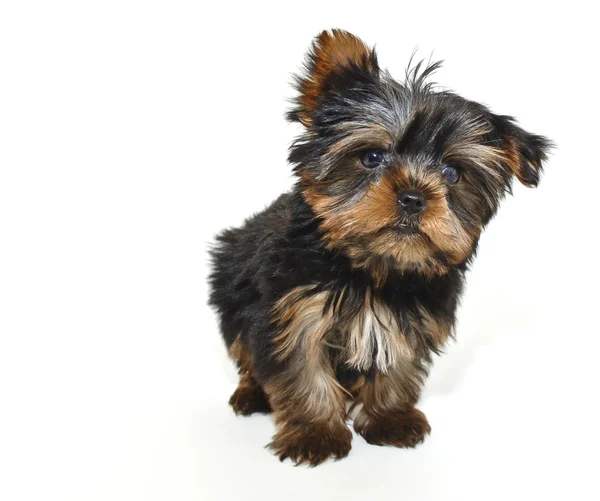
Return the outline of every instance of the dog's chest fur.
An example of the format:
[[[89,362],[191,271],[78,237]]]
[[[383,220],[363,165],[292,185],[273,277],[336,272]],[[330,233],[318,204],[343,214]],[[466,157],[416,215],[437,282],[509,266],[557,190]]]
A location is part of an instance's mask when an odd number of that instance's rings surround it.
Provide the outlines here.
[[[368,294],[359,301],[349,301],[346,294],[336,294],[332,301],[332,291],[323,291],[313,292],[315,286],[295,288],[285,295],[274,307],[275,320],[280,326],[279,334],[275,337],[276,353],[280,359],[285,359],[297,350],[310,354],[328,346],[338,361],[359,372],[367,372],[374,368],[384,373],[415,358],[415,341],[419,336],[409,336],[401,326],[398,315],[383,301],[373,298]],[[440,324],[423,308],[421,314],[406,313],[405,318],[410,319],[410,329],[419,331],[421,336],[427,336],[443,342],[449,333],[449,327]]]
[[[342,356],[346,364],[352,368],[361,371],[369,371],[373,365],[380,371],[384,373],[401,363],[402,360],[413,358],[413,351],[407,342],[406,336],[401,330],[393,313],[385,304],[375,301],[370,304],[366,303],[348,322],[347,326],[340,332],[343,342]],[[339,323],[344,324],[343,320]]]

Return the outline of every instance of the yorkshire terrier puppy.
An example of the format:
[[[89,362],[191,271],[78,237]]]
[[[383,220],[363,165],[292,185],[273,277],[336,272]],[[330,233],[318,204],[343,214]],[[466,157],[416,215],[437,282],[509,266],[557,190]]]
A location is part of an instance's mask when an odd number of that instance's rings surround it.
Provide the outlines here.
[[[330,457],[340,459],[349,453],[352,435],[347,425],[347,401],[352,401],[353,428],[371,444],[414,448],[431,431],[427,418],[415,407],[433,354],[438,353],[452,334],[458,300],[482,230],[494,215],[514,176],[527,186],[536,187],[550,143],[546,138],[526,132],[511,117],[492,113],[487,107],[446,91],[437,91],[426,80],[440,63],[410,68],[402,84],[380,69],[375,52],[350,33],[335,30],[319,34],[307,55],[305,73],[297,78],[298,95],[287,118],[303,125],[303,133],[290,147],[289,159],[298,178],[294,188],[238,228],[222,231],[211,253],[213,262],[210,302],[217,310],[224,341],[239,367],[240,383],[229,402],[237,414],[274,411],[277,431],[269,446],[279,458],[315,466]]]

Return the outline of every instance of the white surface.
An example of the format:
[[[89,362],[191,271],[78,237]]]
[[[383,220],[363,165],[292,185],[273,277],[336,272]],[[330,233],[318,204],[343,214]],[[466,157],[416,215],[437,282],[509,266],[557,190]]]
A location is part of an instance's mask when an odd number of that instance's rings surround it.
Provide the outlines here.
[[[4,500],[345,500],[598,499],[598,297],[598,117],[597,18],[588,3],[569,2],[559,9],[550,2],[530,3],[370,2],[277,2],[272,5],[189,2],[4,2],[0,9],[0,498]],[[297,130],[283,121],[291,73],[298,69],[312,36],[329,27],[347,28],[378,48],[381,63],[400,78],[413,48],[446,61],[436,80],[466,96],[518,117],[525,128],[551,137],[558,145],[538,191],[518,187],[485,233],[459,315],[458,340],[435,365],[420,405],[434,427],[431,437],[415,451],[372,447],[356,436],[348,459],[309,470],[281,463],[264,448],[275,428],[270,417],[236,418],[226,403],[237,382],[206,301],[207,245],[216,231],[265,206],[292,183],[285,150]]]

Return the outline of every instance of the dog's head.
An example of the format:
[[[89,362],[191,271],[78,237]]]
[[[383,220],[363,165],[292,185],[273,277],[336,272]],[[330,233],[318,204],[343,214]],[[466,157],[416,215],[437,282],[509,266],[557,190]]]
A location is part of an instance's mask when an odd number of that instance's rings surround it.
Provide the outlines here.
[[[436,92],[426,79],[440,64],[408,68],[406,82],[398,82],[379,67],[375,52],[354,36],[341,30],[320,33],[307,56],[305,74],[297,78],[298,97],[287,118],[301,123],[306,130],[291,147],[290,160],[294,164],[304,198],[320,220],[320,227],[329,248],[342,252],[358,267],[367,267],[385,275],[388,268],[415,271],[428,275],[446,273],[450,267],[465,263],[474,252],[482,229],[495,213],[514,176],[526,186],[536,186],[550,145],[546,138],[528,133],[519,127],[511,117],[496,115],[483,105],[466,100],[451,92]]]

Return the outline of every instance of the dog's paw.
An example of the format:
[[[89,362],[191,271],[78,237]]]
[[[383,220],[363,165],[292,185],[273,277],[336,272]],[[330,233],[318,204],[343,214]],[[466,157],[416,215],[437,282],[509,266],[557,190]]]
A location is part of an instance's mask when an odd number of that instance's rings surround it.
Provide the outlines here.
[[[375,416],[367,414],[363,409],[358,415],[354,421],[354,428],[356,432],[363,436],[368,443],[375,445],[389,445],[399,447],[414,447],[424,441],[425,436],[430,433],[431,428],[424,414],[417,409],[413,408],[407,411],[390,412],[389,414]]]
[[[271,407],[267,397],[263,390],[260,386],[239,386],[232,395],[229,402],[235,413],[239,415],[250,415],[254,413],[271,413]]]
[[[295,424],[285,423],[273,438],[272,442],[268,446],[282,461],[288,458],[296,464],[307,464],[312,467],[320,464],[329,458],[338,460],[347,456],[351,448],[352,435],[349,429],[343,424],[332,425],[331,423],[317,424]]]

